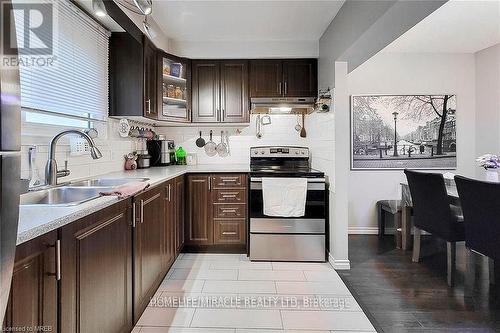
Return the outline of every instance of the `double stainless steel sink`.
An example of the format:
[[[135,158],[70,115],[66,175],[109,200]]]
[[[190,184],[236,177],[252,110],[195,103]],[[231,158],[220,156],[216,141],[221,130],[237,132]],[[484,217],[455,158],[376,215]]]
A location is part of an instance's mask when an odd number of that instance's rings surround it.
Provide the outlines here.
[[[95,179],[82,180],[55,187],[34,191],[21,195],[20,201],[20,205],[25,206],[41,206],[39,205],[65,207],[78,205],[91,200],[98,198],[101,192],[107,192],[111,191],[116,187],[130,182],[145,181],[149,180],[149,178],[93,178]]]

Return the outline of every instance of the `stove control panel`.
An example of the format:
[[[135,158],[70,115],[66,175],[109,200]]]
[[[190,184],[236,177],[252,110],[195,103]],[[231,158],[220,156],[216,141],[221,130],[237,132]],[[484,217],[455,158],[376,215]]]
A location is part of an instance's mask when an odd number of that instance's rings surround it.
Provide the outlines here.
[[[305,158],[309,158],[309,149],[306,147],[300,147],[278,146],[264,146],[260,147],[250,147],[250,154],[251,158],[271,157],[278,158],[298,158],[296,157]]]

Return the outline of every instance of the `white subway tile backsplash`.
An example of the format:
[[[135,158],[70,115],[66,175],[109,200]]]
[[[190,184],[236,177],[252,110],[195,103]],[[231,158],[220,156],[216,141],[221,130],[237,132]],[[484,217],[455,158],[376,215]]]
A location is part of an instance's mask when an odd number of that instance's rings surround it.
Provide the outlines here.
[[[254,146],[277,145],[287,145],[304,146],[309,147],[309,143],[307,138],[301,138],[298,133],[294,128],[297,122],[297,117],[294,115],[279,115],[271,116],[272,123],[266,126],[262,126],[262,131],[263,135],[262,139],[257,139],[256,136],[255,124],[256,116],[252,115],[250,125],[245,127],[216,127],[212,128],[208,127],[172,128],[159,128],[157,132],[161,134],[165,134],[169,139],[173,139],[177,146],[182,146],[188,153],[197,153],[198,164],[222,164],[226,163],[233,164],[249,163],[250,156],[249,151],[250,147]],[[221,158],[217,156],[211,157],[207,156],[202,148],[198,148],[194,143],[199,136],[199,131],[202,131],[203,138],[208,142],[210,129],[213,131],[213,140],[217,145],[220,141],[220,130],[228,131],[230,136],[229,140],[230,144],[231,155],[225,158]],[[237,133],[238,128],[242,133]]]
[[[243,127],[171,127],[155,128],[157,133],[166,135],[168,139],[174,139],[176,146],[182,146],[188,153],[196,153],[198,164],[244,164],[249,163],[250,157],[249,149],[253,146],[280,145],[307,146],[311,149],[313,167],[327,173],[331,177],[334,171],[333,166],[335,153],[334,148],[334,113],[322,114],[314,113],[306,117],[307,138],[301,138],[295,128],[298,118],[294,115],[271,115],[272,124],[262,127],[263,138],[257,140],[255,124],[256,116],[252,115],[250,125]],[[94,161],[89,155],[71,156],[68,138],[62,138],[57,146],[56,158],[60,166],[64,166],[64,161],[67,160],[72,173],[66,180],[97,175],[123,169],[124,155],[141,147],[145,144],[134,139],[122,138],[117,134],[118,120],[109,118],[107,125],[100,125],[100,136],[95,141],[103,154],[103,158]],[[28,177],[28,150],[30,145],[37,145],[37,157],[36,166],[39,174],[43,179],[50,137],[28,136],[22,136],[22,171],[23,177]],[[207,156],[203,148],[199,148],[194,144],[201,130],[204,139],[208,141],[210,129],[213,131],[213,140],[217,145],[220,141],[220,130],[229,131],[229,136],[231,156],[223,158],[217,156],[211,157]]]
[[[64,167],[64,161],[68,160],[68,166],[72,174],[64,178],[64,181],[93,176],[110,172],[122,170],[124,163],[123,155],[136,149],[136,140],[127,138],[123,139],[117,133],[118,121],[110,118],[106,126],[100,125],[99,136],[95,141],[103,156],[101,159],[94,160],[88,155],[71,156],[70,151],[69,141],[65,136],[57,143],[56,159],[60,168]],[[44,170],[48,155],[49,145],[51,137],[32,136],[22,135],[21,160],[21,178],[29,178],[28,165],[28,151],[30,146],[35,146],[37,150],[36,155],[36,162],[35,166],[42,181],[44,180]]]

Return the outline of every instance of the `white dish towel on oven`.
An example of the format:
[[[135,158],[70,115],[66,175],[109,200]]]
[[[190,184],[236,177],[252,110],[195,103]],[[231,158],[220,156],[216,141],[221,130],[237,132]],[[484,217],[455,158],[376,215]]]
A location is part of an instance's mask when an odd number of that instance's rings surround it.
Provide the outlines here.
[[[305,210],[307,190],[307,178],[291,178],[273,177],[271,178],[262,178],[263,210],[264,215],[270,216],[289,217],[300,217],[305,215]]]

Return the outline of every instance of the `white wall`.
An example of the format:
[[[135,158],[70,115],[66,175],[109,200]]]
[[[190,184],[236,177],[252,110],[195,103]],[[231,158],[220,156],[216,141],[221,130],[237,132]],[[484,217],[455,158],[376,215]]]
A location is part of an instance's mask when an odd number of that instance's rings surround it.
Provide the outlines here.
[[[475,164],[476,151],[475,136],[476,127],[475,104],[475,66],[474,54],[430,54],[386,53],[382,52],[376,55],[350,73],[348,77],[349,94],[433,94],[452,93],[457,95],[457,173],[468,175],[473,175],[477,168]],[[400,182],[404,180],[404,175],[402,171],[349,171],[349,231],[353,233],[358,232],[362,233],[371,232],[375,233],[377,229],[375,206],[376,200],[387,199],[400,199]],[[337,127],[346,139],[345,145],[349,145],[350,130],[348,122]]]
[[[476,81],[476,126],[477,130],[476,135],[476,155],[480,155],[488,153],[500,154],[500,44],[498,44],[475,53]]]

